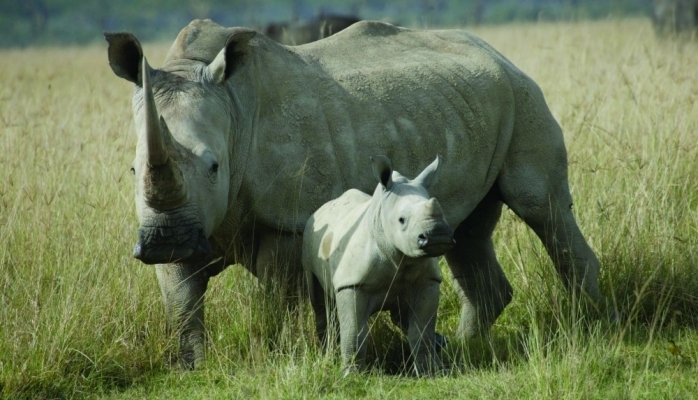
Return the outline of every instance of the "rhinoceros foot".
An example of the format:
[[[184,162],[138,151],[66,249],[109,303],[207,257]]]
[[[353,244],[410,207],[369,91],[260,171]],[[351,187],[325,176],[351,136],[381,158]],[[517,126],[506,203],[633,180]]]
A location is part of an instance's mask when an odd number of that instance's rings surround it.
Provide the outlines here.
[[[435,332],[434,339],[434,348],[437,353],[440,352],[447,347],[448,343],[448,339],[443,335],[439,333]]]

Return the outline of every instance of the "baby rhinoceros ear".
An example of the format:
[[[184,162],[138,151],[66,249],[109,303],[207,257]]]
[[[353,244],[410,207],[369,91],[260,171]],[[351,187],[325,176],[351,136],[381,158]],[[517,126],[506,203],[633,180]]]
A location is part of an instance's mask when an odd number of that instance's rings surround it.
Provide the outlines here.
[[[391,189],[393,183],[392,176],[392,165],[391,161],[387,156],[381,155],[371,156],[373,171],[374,176],[379,183],[387,190]]]
[[[437,155],[435,160],[420,173],[414,180],[415,183],[420,185],[426,189],[428,189],[435,184],[438,180],[438,176],[439,168],[441,161],[440,155]]]

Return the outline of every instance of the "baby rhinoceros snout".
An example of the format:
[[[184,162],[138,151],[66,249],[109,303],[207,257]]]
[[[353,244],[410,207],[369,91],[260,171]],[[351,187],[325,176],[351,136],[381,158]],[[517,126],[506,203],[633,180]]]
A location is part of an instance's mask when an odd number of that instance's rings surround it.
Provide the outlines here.
[[[455,245],[455,241],[453,237],[454,233],[444,217],[443,212],[439,203],[435,198],[432,198],[425,203],[425,222],[422,226],[423,228],[417,238],[418,247],[425,252],[426,257],[435,257],[443,255]]]
[[[418,242],[419,248],[425,252],[425,256],[430,257],[437,257],[443,255],[454,246],[456,242],[453,237],[453,231],[446,224],[445,229],[433,230],[421,233],[418,237]]]

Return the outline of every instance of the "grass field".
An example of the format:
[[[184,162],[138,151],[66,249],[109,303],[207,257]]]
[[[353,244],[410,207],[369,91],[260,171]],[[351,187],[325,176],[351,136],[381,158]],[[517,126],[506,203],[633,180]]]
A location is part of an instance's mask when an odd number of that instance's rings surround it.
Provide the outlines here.
[[[313,339],[312,316],[308,303],[291,312],[279,306],[279,295],[261,290],[250,275],[235,265],[211,281],[207,294],[206,315],[210,338],[206,365],[194,372],[184,372],[169,364],[174,342],[166,333],[164,311],[153,269],[131,258],[137,225],[129,167],[136,148],[131,109],[132,86],[114,76],[107,64],[106,47],[8,50],[0,53],[0,346],[0,397],[13,398],[512,398],[692,398],[698,391],[698,234],[698,44],[656,40],[648,20],[585,23],[504,26],[474,30],[538,82],[565,133],[570,157],[570,179],[579,225],[602,263],[601,282],[604,293],[615,301],[624,318],[618,325],[603,321],[581,324],[538,239],[511,211],[505,210],[495,238],[499,259],[515,289],[515,299],[496,323],[490,341],[452,341],[444,356],[454,372],[441,378],[417,379],[394,373],[405,344],[388,323],[379,320],[374,329],[370,373],[341,379],[337,352],[324,356]],[[437,330],[449,336],[455,333],[459,309],[450,279],[445,280]],[[150,64],[160,66],[168,45],[145,45]],[[683,356],[674,356],[666,350],[670,339],[682,348]]]

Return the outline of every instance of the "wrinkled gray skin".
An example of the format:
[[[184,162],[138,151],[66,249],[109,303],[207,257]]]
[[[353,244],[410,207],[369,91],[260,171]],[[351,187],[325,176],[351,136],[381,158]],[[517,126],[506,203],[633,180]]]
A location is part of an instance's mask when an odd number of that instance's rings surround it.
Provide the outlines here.
[[[427,190],[437,181],[439,157],[412,181],[392,169],[390,158],[383,156],[372,157],[374,178],[379,182],[372,196],[353,188],[318,209],[307,222],[304,233],[302,259],[315,316],[318,336],[322,344],[327,342],[327,315],[325,296],[336,304],[336,315],[339,320],[341,349],[344,369],[347,373],[364,366],[369,316],[380,310],[396,310],[409,325],[407,330],[415,371],[418,375],[431,374],[443,369],[442,362],[434,350],[435,327],[441,278],[437,259],[453,246],[453,232],[446,221],[439,203],[435,198],[430,198]]]
[[[694,34],[698,28],[698,0],[654,0],[653,9],[653,22],[655,30],[659,35],[676,34]]]
[[[301,276],[301,235],[308,217],[323,204],[351,187],[368,193],[376,184],[362,169],[371,152],[386,154],[408,176],[413,176],[437,153],[445,159],[440,182],[431,193],[441,204],[457,244],[445,254],[462,306],[458,334],[469,337],[485,334],[512,297],[512,289],[496,258],[491,236],[505,203],[538,234],[564,282],[572,292],[584,292],[591,305],[603,304],[598,285],[599,262],[581,234],[571,210],[572,200],[568,187],[567,158],[562,132],[549,110],[537,84],[481,39],[459,30],[415,31],[377,22],[362,21],[329,38],[302,46],[286,47],[246,28],[223,28],[208,20],[195,20],[179,34],[161,69],[149,69],[138,40],[129,33],[106,34],[110,64],[116,75],[135,84],[133,106],[138,143],[134,163],[136,207],[140,223],[138,244],[133,255],[149,264],[154,264],[171,324],[180,334],[180,353],[186,366],[193,366],[204,358],[203,297],[210,277],[237,262],[265,281],[284,274]]]

